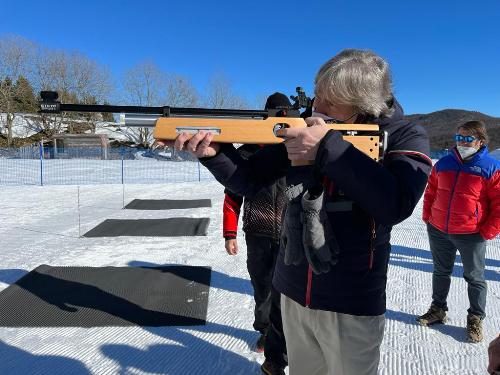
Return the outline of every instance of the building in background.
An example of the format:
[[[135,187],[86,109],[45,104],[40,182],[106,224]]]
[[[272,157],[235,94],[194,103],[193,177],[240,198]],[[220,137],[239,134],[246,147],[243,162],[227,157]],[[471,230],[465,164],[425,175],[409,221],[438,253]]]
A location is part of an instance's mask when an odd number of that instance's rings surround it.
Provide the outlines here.
[[[108,159],[109,149],[109,140],[107,134],[57,134],[52,137],[53,143],[53,159],[62,159],[77,158],[81,157],[86,158],[100,159],[104,160]]]

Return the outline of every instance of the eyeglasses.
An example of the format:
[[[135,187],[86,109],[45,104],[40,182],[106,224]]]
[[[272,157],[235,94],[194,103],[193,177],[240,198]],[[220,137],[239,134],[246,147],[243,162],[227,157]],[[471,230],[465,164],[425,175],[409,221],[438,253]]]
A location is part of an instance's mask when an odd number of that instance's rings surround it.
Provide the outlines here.
[[[312,116],[314,117],[315,116],[323,118],[325,124],[344,124],[346,123],[353,118],[358,115],[358,112],[353,113],[352,115],[347,118],[343,119],[339,119],[334,117],[328,116],[324,114],[313,110]]]
[[[456,134],[454,137],[456,142],[463,142],[470,143],[476,140],[477,139],[473,136],[464,136],[460,134]]]

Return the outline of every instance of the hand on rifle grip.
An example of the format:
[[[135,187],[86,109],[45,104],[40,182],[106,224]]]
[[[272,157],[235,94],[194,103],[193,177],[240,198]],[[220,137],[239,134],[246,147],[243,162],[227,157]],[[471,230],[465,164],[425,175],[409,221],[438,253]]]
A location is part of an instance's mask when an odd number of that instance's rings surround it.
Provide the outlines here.
[[[182,133],[175,139],[174,146],[175,149],[181,151],[183,150],[188,152],[194,156],[198,158],[211,157],[216,155],[220,149],[220,145],[217,143],[211,143],[214,135],[209,132],[200,131],[194,135],[187,133]]]
[[[329,130],[322,120],[317,118],[309,118],[305,120],[308,127],[300,127],[288,128],[280,130],[278,134],[285,139],[285,144],[287,151],[289,160],[293,161],[314,161],[316,156],[317,150],[320,142]]]

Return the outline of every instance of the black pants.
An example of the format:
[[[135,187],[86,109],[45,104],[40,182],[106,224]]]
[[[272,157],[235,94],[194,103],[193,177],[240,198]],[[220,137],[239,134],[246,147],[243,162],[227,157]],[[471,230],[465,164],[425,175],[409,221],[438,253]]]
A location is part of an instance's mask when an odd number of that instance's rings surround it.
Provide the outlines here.
[[[267,335],[265,344],[264,353],[266,358],[284,367],[287,365],[286,346],[281,317],[280,300],[280,293],[275,290],[272,286],[272,280],[277,256],[279,249],[279,243],[270,238],[246,234],[247,254],[247,267],[252,285],[254,290],[255,312],[254,329],[262,333]]]

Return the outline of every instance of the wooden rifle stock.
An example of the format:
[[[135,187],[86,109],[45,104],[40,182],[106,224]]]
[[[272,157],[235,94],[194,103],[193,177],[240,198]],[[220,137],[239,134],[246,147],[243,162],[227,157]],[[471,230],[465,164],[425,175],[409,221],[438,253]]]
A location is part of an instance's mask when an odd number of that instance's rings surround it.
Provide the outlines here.
[[[284,138],[280,136],[282,128],[308,127],[303,118],[297,117],[269,117],[264,119],[210,118],[176,117],[161,117],[157,119],[153,134],[154,138],[158,140],[175,140],[180,133],[188,133],[193,135],[200,131],[210,132],[214,135],[213,142],[224,143],[259,144],[275,144],[283,142]],[[380,160],[383,141],[378,125],[368,124],[328,124],[327,127],[341,132],[344,139],[373,159]],[[291,165],[306,165],[311,163],[304,161],[294,161]]]

